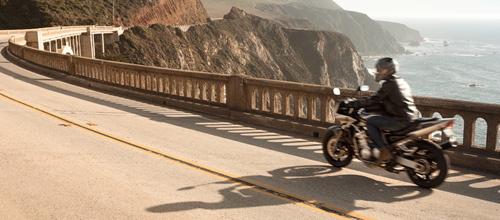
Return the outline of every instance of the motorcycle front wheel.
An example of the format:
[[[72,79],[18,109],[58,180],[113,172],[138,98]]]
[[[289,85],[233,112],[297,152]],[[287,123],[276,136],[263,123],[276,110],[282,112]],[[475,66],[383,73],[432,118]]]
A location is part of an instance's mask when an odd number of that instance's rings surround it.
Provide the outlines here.
[[[343,136],[343,130],[330,131],[332,130],[328,131],[323,140],[323,153],[326,159],[329,163],[335,167],[343,167],[348,165],[351,161],[353,157],[354,153],[353,149],[345,140]]]
[[[425,141],[420,141],[410,146],[410,148],[417,147],[416,152],[411,156],[405,157],[412,160],[420,165],[417,169],[406,169],[408,175],[412,182],[419,186],[423,188],[434,188],[438,186],[443,183],[447,175],[448,169],[448,161],[443,152],[437,147],[433,144]]]

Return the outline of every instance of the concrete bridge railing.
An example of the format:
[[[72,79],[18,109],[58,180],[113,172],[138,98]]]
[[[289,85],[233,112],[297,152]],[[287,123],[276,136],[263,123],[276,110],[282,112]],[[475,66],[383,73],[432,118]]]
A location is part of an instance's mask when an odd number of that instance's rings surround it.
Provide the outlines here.
[[[162,68],[115,62],[68,55],[54,53],[40,50],[23,45],[17,40],[12,39],[9,43],[9,51],[20,59],[41,66],[64,73],[72,77],[80,79],[81,84],[89,85],[129,94],[138,94],[150,100],[239,120],[320,137],[327,126],[333,125],[334,121],[331,110],[335,102],[340,97],[333,96],[331,87],[299,83],[254,78],[242,75],[229,75]],[[500,120],[500,105],[424,97],[415,97],[416,104],[424,117],[430,117],[437,112],[444,117],[461,117],[463,121],[463,140],[458,148],[448,152],[453,164],[461,165],[493,171],[500,172],[499,128]],[[475,141],[475,124],[480,117],[487,122],[486,146],[476,146]],[[351,94],[354,90],[344,89],[343,94]]]

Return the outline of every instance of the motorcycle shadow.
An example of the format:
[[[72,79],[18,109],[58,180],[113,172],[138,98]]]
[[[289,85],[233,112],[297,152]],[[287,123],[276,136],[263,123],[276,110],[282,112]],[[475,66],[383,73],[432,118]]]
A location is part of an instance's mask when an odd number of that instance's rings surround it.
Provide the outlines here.
[[[414,186],[392,186],[387,183],[359,175],[338,174],[341,169],[328,166],[296,166],[277,169],[269,172],[270,176],[266,175],[245,176],[234,180],[238,182],[247,182],[256,184],[243,186],[226,181],[215,182],[203,185],[189,186],[179,189],[179,191],[192,190],[213,190],[222,184],[231,186],[217,190],[223,199],[217,202],[189,201],[163,204],[147,208],[147,212],[160,213],[183,211],[197,209],[215,210],[269,206],[288,204],[290,199],[303,198],[319,201],[319,204],[327,204],[353,211],[374,208],[355,206],[358,200],[390,203],[421,198],[431,194],[432,190],[424,189]],[[276,200],[276,195],[282,198]],[[275,196],[268,196],[269,192]]]

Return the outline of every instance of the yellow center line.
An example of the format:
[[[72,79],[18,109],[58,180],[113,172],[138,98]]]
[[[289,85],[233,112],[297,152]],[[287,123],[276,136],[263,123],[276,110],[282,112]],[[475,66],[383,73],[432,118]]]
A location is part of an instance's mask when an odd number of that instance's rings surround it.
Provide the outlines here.
[[[96,129],[55,114],[12,97],[6,94],[0,90],[0,97],[13,102],[19,105],[32,110],[43,115],[47,116],[67,124],[71,124],[82,130],[139,151],[146,153],[159,158],[217,178],[239,185],[270,196],[276,198],[319,212],[341,219],[373,219],[363,215],[340,208],[298,195],[257,182],[235,175],[191,161],[187,160],[147,146],[127,140],[105,132]]]

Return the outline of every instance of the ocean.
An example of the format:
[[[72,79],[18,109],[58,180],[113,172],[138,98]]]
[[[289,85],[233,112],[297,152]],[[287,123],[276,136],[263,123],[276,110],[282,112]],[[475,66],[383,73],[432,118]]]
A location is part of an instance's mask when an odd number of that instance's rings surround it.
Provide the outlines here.
[[[471,101],[485,103],[500,104],[500,20],[492,21],[482,20],[468,21],[452,20],[441,21],[431,20],[408,20],[395,22],[404,23],[409,27],[420,31],[421,36],[426,39],[419,46],[411,46],[407,43],[400,43],[411,53],[396,55],[387,54],[396,59],[400,65],[399,75],[405,79],[411,86],[413,95]],[[486,123],[482,118],[476,121],[476,146],[486,146]],[[455,129],[458,139],[462,141],[463,120],[457,118]],[[362,57],[366,66],[371,72],[378,57]]]

